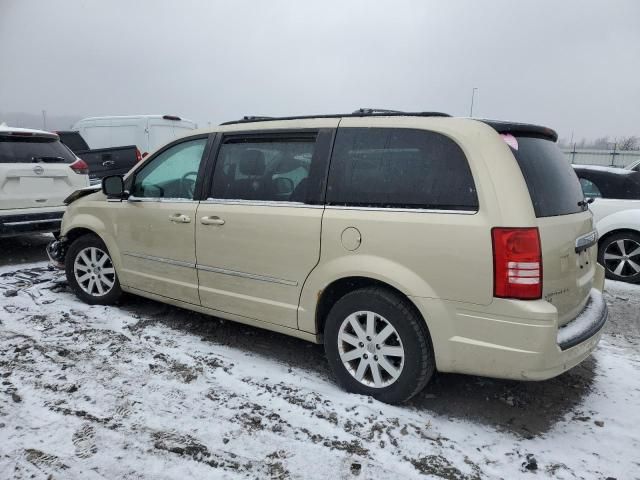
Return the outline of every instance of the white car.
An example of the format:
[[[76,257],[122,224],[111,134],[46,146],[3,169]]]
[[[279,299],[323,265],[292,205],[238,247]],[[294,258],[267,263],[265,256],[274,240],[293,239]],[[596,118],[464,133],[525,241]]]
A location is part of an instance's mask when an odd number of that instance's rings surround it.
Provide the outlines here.
[[[635,283],[640,283],[640,171],[625,169],[596,166],[574,165],[574,169],[579,178],[585,197],[595,199],[590,206],[600,239],[598,261],[604,266],[607,278]]]
[[[65,208],[64,199],[73,192],[89,185],[88,166],[59,141],[59,137],[53,133],[37,130],[0,126],[0,237],[5,237],[36,232],[58,232]]]
[[[137,146],[143,157],[178,137],[185,135],[197,128],[197,124],[191,120],[183,119],[174,115],[132,115],[128,116],[110,116],[85,118],[73,125],[72,129],[79,132],[91,149],[98,149],[133,145]]]

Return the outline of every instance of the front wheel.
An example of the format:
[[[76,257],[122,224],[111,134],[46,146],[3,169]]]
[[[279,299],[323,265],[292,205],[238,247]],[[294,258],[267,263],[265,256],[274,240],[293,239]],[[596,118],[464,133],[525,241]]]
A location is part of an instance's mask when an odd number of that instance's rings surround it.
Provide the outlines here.
[[[68,282],[75,294],[86,303],[104,305],[115,304],[122,294],[118,278],[112,260],[104,243],[101,239],[94,235],[89,234],[76,239],[70,246],[67,252],[65,260],[65,269]]]
[[[605,238],[599,245],[598,260],[605,268],[606,277],[613,280],[624,281],[634,283],[640,283],[640,234],[633,232],[620,232]]]
[[[368,395],[387,403],[402,403],[423,389],[435,371],[434,355],[429,334],[424,321],[407,300],[394,292],[383,288],[374,287],[353,291],[338,300],[329,313],[325,326],[324,341],[328,361],[339,384],[349,392]]]

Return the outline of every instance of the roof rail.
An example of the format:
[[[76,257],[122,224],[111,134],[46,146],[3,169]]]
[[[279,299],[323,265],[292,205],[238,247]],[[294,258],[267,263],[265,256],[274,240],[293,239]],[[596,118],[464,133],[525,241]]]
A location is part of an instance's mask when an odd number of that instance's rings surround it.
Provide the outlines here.
[[[406,112],[393,110],[366,108],[361,108],[351,113],[341,114],[323,114],[303,116],[272,117],[264,116],[245,116],[239,120],[229,121],[221,123],[220,125],[228,125],[246,123],[268,121],[291,120],[329,118],[355,117],[374,116],[404,116],[427,117],[450,117],[450,115],[442,112]]]

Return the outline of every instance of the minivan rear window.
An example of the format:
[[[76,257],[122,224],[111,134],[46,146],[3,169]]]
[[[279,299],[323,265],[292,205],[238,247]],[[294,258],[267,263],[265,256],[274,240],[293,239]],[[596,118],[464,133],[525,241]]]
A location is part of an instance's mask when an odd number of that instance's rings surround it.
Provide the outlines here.
[[[62,144],[57,138],[31,136],[29,137],[7,136],[0,136],[0,163],[36,163],[40,162],[47,163],[73,163],[75,158],[69,149]]]
[[[579,204],[585,199],[578,178],[570,164],[556,144],[549,140],[537,137],[516,136],[516,143],[510,147],[519,165],[525,179],[537,218],[572,214],[581,212],[585,209]]]
[[[340,128],[338,132],[333,150],[327,192],[327,204],[332,205],[373,207],[380,208],[404,208],[478,211],[478,200],[471,172],[466,158],[460,147],[451,138],[436,132],[413,129],[389,128]]]

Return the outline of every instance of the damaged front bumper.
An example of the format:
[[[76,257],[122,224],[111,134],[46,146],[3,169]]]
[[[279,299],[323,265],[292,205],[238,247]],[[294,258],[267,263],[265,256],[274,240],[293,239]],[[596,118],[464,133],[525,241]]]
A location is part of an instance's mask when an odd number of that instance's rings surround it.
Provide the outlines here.
[[[49,263],[56,268],[61,269],[65,269],[65,260],[67,249],[67,243],[66,238],[62,237],[58,240],[54,241],[47,245],[46,250],[47,254],[49,258]]]

